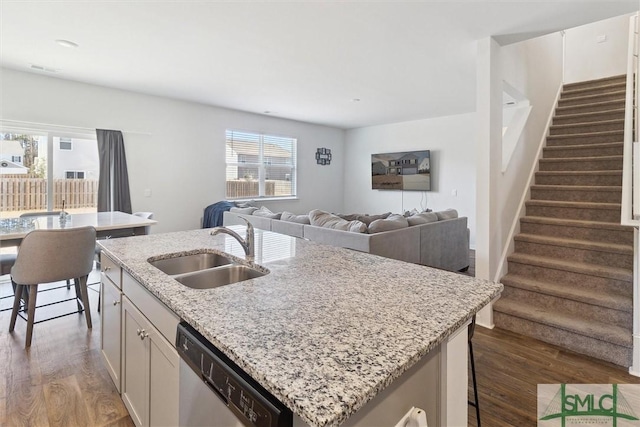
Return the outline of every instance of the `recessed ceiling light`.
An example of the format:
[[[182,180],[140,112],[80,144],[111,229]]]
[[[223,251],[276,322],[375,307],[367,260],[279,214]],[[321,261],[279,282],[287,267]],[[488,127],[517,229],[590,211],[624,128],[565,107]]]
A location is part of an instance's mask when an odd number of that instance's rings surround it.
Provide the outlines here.
[[[61,46],[69,48],[76,48],[80,46],[76,43],[68,40],[62,39],[58,39],[54,41]]]

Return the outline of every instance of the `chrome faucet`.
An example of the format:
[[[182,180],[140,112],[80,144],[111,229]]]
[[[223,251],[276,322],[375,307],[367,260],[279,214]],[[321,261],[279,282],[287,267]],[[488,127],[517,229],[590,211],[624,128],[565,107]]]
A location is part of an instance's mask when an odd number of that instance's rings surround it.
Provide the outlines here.
[[[243,239],[239,234],[232,230],[225,227],[217,227],[213,228],[210,234],[214,236],[221,233],[227,234],[235,238],[241,245],[245,252],[247,261],[254,261],[255,257],[254,230],[254,226],[246,219],[241,217],[239,217],[247,223],[245,239]]]

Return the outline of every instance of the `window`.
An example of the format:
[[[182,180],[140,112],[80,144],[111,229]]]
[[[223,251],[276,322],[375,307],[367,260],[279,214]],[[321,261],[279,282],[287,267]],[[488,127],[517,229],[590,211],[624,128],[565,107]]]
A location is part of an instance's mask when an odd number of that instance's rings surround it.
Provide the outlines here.
[[[12,159],[11,161],[17,163],[21,163],[22,161],[22,156],[12,156],[11,155]]]
[[[84,179],[85,177],[85,172],[83,171],[65,171],[65,178],[68,179]]]
[[[69,138],[60,138],[59,142],[59,146],[60,150],[72,150],[72,140]]]
[[[226,195],[227,199],[290,197],[296,197],[296,146],[297,142],[296,138],[283,137],[228,130],[226,130]]]

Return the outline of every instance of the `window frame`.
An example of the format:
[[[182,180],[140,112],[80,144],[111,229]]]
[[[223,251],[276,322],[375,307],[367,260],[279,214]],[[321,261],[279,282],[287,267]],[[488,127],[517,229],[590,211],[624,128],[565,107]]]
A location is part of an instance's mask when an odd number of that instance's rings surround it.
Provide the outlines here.
[[[298,140],[296,137],[276,135],[268,133],[249,131],[245,131],[237,129],[225,129],[225,198],[229,200],[249,200],[253,199],[272,200],[297,199],[297,146]],[[227,193],[229,177],[227,175],[229,167],[241,168],[254,167],[258,169],[258,195],[254,196],[233,197]],[[228,144],[234,141],[233,134],[246,135],[258,141],[248,141],[246,142],[258,144],[258,159],[256,162],[248,161],[246,154],[238,154],[235,162],[230,161],[227,154],[230,148]],[[289,178],[283,181],[290,182],[291,188],[290,194],[286,195],[266,195],[268,170],[276,170],[279,169],[287,170],[283,175]],[[269,140],[279,140],[291,143],[291,165],[279,164],[273,161],[273,155],[265,155],[265,145],[270,143]],[[241,141],[241,138],[237,138],[236,141]]]

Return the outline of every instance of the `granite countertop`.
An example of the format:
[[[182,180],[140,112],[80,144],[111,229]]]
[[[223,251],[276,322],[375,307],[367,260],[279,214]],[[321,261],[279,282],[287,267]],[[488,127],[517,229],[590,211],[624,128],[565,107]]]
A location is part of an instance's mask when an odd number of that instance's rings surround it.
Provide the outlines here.
[[[256,230],[256,264],[270,270],[266,276],[213,289],[204,290],[192,289],[182,285],[148,263],[148,259],[183,252],[203,250],[225,251],[244,263],[244,253],[237,241],[228,235],[211,236],[208,230],[188,231],[99,241],[104,251],[153,294],[311,426],[338,426],[467,321],[474,314],[502,292],[503,285],[454,273],[298,239],[274,233]],[[243,235],[243,227],[230,227]]]

